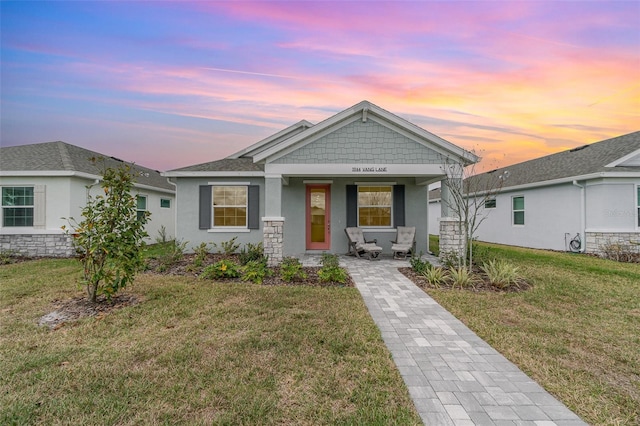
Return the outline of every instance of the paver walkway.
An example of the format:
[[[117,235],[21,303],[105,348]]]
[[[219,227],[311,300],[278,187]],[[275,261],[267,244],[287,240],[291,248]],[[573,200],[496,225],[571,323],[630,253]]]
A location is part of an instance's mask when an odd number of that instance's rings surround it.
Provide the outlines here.
[[[425,425],[513,425],[562,426],[587,425],[581,419],[485,342],[396,269],[401,266],[409,266],[408,262],[389,259],[377,261],[345,257],[340,261],[348,270],[362,295],[372,317],[379,328]]]

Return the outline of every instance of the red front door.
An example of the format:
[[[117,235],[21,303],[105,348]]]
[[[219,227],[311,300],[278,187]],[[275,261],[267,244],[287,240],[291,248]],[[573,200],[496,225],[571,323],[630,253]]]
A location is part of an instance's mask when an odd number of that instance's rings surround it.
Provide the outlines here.
[[[306,185],[306,248],[310,250],[330,250],[330,185],[314,185]]]

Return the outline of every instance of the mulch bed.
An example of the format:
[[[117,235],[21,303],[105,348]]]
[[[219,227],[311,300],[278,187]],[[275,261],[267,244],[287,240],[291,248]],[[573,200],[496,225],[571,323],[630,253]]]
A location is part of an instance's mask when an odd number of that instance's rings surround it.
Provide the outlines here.
[[[479,281],[472,286],[474,287],[465,288],[464,291],[481,292],[518,292],[525,291],[531,288],[531,285],[524,279],[519,280],[517,284],[504,288],[499,288],[491,284],[486,275],[479,270],[474,272]],[[438,287],[431,284],[422,276],[418,274],[410,267],[402,267],[398,270],[422,289],[454,289],[450,283],[446,283]]]
[[[181,259],[168,265],[164,264],[160,259],[149,259],[147,263],[147,269],[145,273],[199,277],[205,267],[224,259],[229,259],[239,264],[238,256],[234,254],[230,255],[216,254],[209,253],[199,267],[194,266],[195,254],[184,254]],[[337,287],[353,287],[356,286],[349,275],[345,283],[322,282],[318,276],[318,271],[321,267],[302,267],[307,275],[306,280],[290,282],[283,281],[280,277],[280,267],[271,267],[271,276],[264,279],[261,285],[278,286],[302,286]],[[216,279],[216,281],[223,282],[229,282],[246,283],[240,278],[234,278],[232,279]]]

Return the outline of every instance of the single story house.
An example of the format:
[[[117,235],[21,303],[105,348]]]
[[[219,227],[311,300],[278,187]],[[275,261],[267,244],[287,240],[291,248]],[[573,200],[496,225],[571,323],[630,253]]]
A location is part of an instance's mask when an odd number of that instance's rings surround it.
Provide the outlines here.
[[[0,148],[0,188],[2,196],[2,204],[0,214],[0,250],[9,251],[28,256],[72,256],[74,251],[70,237],[60,228],[64,225],[70,225],[66,219],[72,217],[80,222],[82,208],[86,205],[88,194],[95,195],[102,191],[99,184],[103,167],[117,167],[123,164],[121,160],[66,143],[58,141],[52,142]],[[137,165],[131,165],[136,175],[135,192],[138,198],[138,209],[151,211],[151,217],[146,229],[150,241],[154,241],[162,226],[166,231],[169,240],[175,236],[175,188],[157,171]],[[95,164],[90,159],[103,159]]]
[[[446,178],[445,168],[447,164],[470,164],[478,160],[473,154],[367,101],[363,101],[315,125],[303,120],[251,146],[223,159],[169,171],[164,173],[177,187],[177,215],[176,236],[192,247],[202,243],[227,241],[235,237],[240,244],[263,242],[271,264],[277,264],[283,257],[308,252],[347,253],[349,243],[344,228],[355,226],[362,228],[367,239],[376,239],[384,252],[391,253],[391,241],[396,237],[396,226],[416,226],[417,251],[427,252],[428,235],[428,184]]]
[[[506,176],[502,187],[496,195],[487,201],[478,214],[485,218],[478,228],[477,238],[483,241],[535,248],[600,253],[605,244],[621,244],[631,249],[640,251],[640,224],[640,131],[621,136],[505,167],[469,178],[487,180],[496,176]],[[435,233],[438,228],[438,216],[442,208],[439,191],[431,191],[430,210],[431,219],[430,232]]]

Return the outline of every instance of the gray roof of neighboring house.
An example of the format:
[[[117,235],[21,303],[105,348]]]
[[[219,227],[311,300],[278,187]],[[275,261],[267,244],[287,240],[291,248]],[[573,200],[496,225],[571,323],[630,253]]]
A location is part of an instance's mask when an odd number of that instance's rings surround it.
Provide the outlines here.
[[[264,165],[260,164],[254,163],[252,158],[226,158],[214,161],[190,166],[172,170],[172,172],[189,171],[203,171],[207,172],[214,171],[234,171],[243,172],[264,171]]]
[[[490,179],[494,180],[498,176],[503,175],[508,170],[508,176],[503,187],[504,188],[587,175],[604,172],[640,172],[640,167],[604,167],[607,165],[640,149],[640,131],[628,134],[557,153],[508,166],[474,176],[466,180],[474,180],[471,184],[473,188],[483,188]],[[433,190],[430,194],[430,199],[437,199],[440,195],[440,190]]]
[[[62,141],[51,142],[7,147],[0,148],[0,171],[36,171],[40,172],[57,171],[79,172],[99,176],[105,167],[117,167],[124,163],[131,165],[136,173],[136,183],[159,188],[171,190],[176,190],[165,178],[161,176],[159,171],[151,169],[135,164],[125,162],[119,159],[63,142]],[[95,162],[90,159],[103,159]]]

